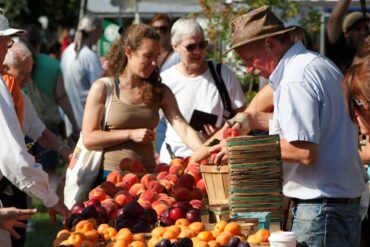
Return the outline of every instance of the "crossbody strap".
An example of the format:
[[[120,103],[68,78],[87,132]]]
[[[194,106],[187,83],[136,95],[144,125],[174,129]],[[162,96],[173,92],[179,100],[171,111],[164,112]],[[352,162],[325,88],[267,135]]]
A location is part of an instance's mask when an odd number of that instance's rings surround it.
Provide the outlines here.
[[[234,112],[232,108],[231,101],[227,90],[221,74],[221,68],[222,64],[218,63],[216,67],[216,72],[212,61],[207,61],[208,67],[214,80],[216,86],[219,93],[220,94],[223,105],[227,112],[224,115],[224,119],[228,119],[234,116]]]

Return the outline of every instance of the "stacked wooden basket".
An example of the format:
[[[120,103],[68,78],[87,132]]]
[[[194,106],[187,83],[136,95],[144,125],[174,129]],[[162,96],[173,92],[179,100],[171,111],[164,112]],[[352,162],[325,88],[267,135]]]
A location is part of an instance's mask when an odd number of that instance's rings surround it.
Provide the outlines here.
[[[266,136],[242,136],[227,139],[229,176],[229,197],[230,213],[253,212],[271,212],[271,221],[278,221],[282,222],[283,218],[282,207],[283,198],[282,191],[282,166],[280,149],[279,136],[275,135],[268,135]]]

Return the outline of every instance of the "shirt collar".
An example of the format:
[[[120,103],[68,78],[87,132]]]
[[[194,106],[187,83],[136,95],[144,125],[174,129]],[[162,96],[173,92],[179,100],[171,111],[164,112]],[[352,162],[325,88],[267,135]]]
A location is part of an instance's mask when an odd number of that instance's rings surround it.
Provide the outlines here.
[[[293,46],[289,48],[287,52],[284,55],[279,62],[277,66],[272,73],[269,78],[269,83],[273,90],[277,90],[275,89],[279,86],[281,79],[282,81],[283,74],[286,66],[297,53],[299,53],[305,49],[305,48],[301,42],[296,42]]]

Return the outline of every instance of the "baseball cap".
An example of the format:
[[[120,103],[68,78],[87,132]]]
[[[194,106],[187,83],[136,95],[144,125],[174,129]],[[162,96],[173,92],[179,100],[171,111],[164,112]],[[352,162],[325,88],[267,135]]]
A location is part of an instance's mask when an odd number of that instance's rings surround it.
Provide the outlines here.
[[[9,36],[14,34],[25,33],[25,31],[21,29],[18,29],[12,28],[9,26],[9,22],[7,18],[4,15],[4,10],[0,8],[0,36]]]

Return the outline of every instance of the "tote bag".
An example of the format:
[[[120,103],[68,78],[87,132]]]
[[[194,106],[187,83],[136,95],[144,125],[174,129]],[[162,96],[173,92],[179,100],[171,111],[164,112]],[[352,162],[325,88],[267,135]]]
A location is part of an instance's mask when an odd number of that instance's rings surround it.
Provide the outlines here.
[[[87,198],[87,196],[93,185],[96,179],[99,172],[100,167],[103,154],[103,150],[89,150],[84,146],[82,138],[82,134],[81,133],[75,148],[70,162],[66,172],[66,177],[64,191],[64,202],[66,206],[70,209],[77,203],[84,202]],[[104,121],[102,124],[102,129],[104,129],[106,124],[107,118],[107,114],[109,111],[110,106],[112,97],[112,90],[113,84],[109,78],[105,77],[101,79],[104,80],[106,86],[107,92],[105,104],[105,110]]]

